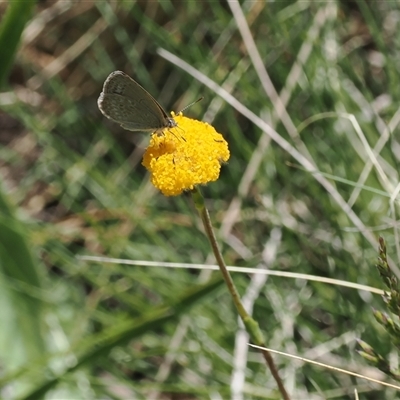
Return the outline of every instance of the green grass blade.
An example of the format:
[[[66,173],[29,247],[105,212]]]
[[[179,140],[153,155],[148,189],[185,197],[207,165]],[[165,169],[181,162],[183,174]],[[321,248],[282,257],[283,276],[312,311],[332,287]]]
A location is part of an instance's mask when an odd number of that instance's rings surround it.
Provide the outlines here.
[[[49,380],[43,383],[29,394],[21,398],[21,400],[29,400],[42,399],[45,393],[56,385],[62,379],[68,374],[77,370],[97,358],[108,353],[112,348],[126,344],[130,340],[139,337],[144,333],[158,329],[168,322],[174,320],[187,309],[201,301],[222,285],[223,281],[219,275],[217,278],[206,284],[196,286],[187,291],[182,295],[177,297],[177,301],[170,305],[163,305],[156,308],[153,312],[149,313],[145,316],[121,323],[117,326],[111,328],[87,338],[77,351],[79,355],[75,365],[65,370],[64,373]]]
[[[31,16],[33,8],[37,1],[32,0],[30,1],[11,1],[0,25],[0,88],[4,85],[5,80],[13,62],[16,51],[17,51],[22,33],[27,22]]]
[[[23,225],[12,216],[12,209],[0,192],[0,287],[0,302],[2,306],[2,315],[0,327],[0,356],[5,362],[8,368],[13,368],[40,356],[44,349],[41,325],[41,314],[42,304],[34,294],[40,287],[40,283],[37,263],[31,253]]]

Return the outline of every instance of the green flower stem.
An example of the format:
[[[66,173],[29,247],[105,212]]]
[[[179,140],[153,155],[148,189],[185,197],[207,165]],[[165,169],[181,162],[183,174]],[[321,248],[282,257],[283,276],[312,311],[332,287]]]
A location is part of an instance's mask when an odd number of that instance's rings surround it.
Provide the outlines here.
[[[241,301],[240,296],[225,263],[219,248],[208,211],[205,205],[204,200],[199,188],[196,188],[191,191],[195,206],[199,213],[201,218],[208,238],[214,253],[216,260],[232,298],[239,315],[243,322],[252,342],[258,346],[265,347],[265,342],[264,337],[259,327],[258,322],[253,319],[246,311]],[[265,350],[261,350],[263,356],[277,384],[283,399],[288,400],[290,399],[281,379],[272,357],[270,353]]]

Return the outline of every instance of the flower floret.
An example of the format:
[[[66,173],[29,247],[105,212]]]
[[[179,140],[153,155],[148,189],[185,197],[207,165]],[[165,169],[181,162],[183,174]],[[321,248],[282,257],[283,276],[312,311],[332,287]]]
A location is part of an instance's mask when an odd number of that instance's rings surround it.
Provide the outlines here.
[[[143,165],[151,172],[151,181],[164,195],[169,196],[179,195],[185,190],[192,190],[195,185],[204,184],[218,179],[222,162],[226,162],[230,155],[227,143],[223,138],[211,125],[179,115],[173,117],[177,123],[177,127],[165,130],[163,136],[153,135],[143,158]]]

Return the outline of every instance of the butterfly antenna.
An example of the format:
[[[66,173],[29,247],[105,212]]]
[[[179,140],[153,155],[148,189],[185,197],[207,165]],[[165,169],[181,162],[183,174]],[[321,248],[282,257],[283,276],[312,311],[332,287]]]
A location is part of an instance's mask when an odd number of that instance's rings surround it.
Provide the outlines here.
[[[201,97],[195,101],[186,106],[179,112],[176,114],[178,115],[193,105],[204,99],[203,95],[202,97]]]

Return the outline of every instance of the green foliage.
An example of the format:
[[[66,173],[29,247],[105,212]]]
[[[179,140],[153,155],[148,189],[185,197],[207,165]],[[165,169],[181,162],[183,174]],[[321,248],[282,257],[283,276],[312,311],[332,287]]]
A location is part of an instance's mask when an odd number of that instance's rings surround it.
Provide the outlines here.
[[[39,275],[39,268],[37,260],[32,254],[29,248],[29,241],[26,237],[27,233],[24,225],[19,222],[4,197],[0,196],[0,288],[0,299],[2,306],[2,328],[0,332],[0,351],[3,356],[3,360],[11,369],[31,361],[39,356],[44,350],[45,346],[42,336],[41,313],[43,306],[40,296],[41,286]],[[13,347],[8,344],[14,342]]]
[[[24,27],[29,20],[36,2],[35,0],[28,0],[26,1],[11,1],[7,9],[5,14],[2,18],[0,26],[0,86],[2,87],[11,68],[13,60],[19,44]]]
[[[379,272],[382,280],[389,290],[384,292],[382,297],[389,312],[393,313],[398,319],[400,315],[400,292],[397,278],[390,267],[388,262],[386,245],[384,239],[380,236],[379,256],[377,266]],[[370,362],[370,363],[378,368],[394,379],[400,382],[400,373],[398,368],[393,368],[390,364],[389,360],[379,354],[374,348],[363,341],[359,340],[359,344],[362,350],[358,353]],[[400,323],[392,318],[389,314],[374,309],[373,313],[376,320],[388,332],[392,344],[400,351]]]
[[[112,70],[123,70],[144,86],[166,110],[179,110],[200,96],[205,98],[184,113],[211,123],[229,142],[231,157],[219,180],[202,189],[227,264],[248,267],[268,266],[272,270],[310,274],[373,286],[379,282],[379,273],[372,267],[378,234],[386,236],[387,260],[393,271],[384,282],[393,283],[400,275],[390,257],[397,257],[397,192],[399,164],[398,122],[399,78],[399,5],[394,2],[368,2],[244,1],[241,5],[261,61],[255,69],[251,47],[244,41],[234,17],[236,2],[119,1],[46,2],[9,2],[10,11],[24,8],[14,19],[12,36],[2,34],[11,21],[5,5],[0,3],[0,80],[8,76],[8,91],[0,93],[0,175],[2,191],[0,199],[0,398],[102,398],[125,399],[279,398],[274,382],[257,352],[249,351],[230,298],[224,290],[212,291],[211,272],[163,267],[162,262],[212,264],[211,248],[189,197],[164,198],[151,185],[140,161],[149,136],[126,131],[102,116],[96,105],[104,80]],[[370,308],[381,309],[381,297],[366,291],[274,276],[261,283],[253,276],[234,273],[233,278],[266,339],[266,346],[368,374],[368,363],[355,352],[356,337],[363,337],[364,351],[380,370],[398,346],[390,341],[399,329],[392,316],[376,311],[375,318],[386,326],[387,332],[371,316]],[[396,391],[313,366],[300,365],[280,356],[273,357],[294,398],[350,398],[357,387],[360,399],[396,398]],[[157,54],[162,47],[202,73],[233,96],[223,98],[193,75]],[[303,157],[313,168],[243,115],[241,104],[265,121]],[[81,255],[93,255],[138,261],[136,266],[83,261]],[[264,66],[287,111],[280,114],[277,99],[267,93]],[[394,292],[387,298],[390,312],[398,314]],[[97,342],[114,331],[114,341]],[[129,332],[120,343],[117,332]],[[178,302],[186,303],[192,308],[177,308]],[[396,377],[396,366],[391,366],[391,377]],[[22,46],[21,30],[27,28]],[[157,267],[146,266],[149,261],[157,262]],[[199,283],[207,288],[196,292]],[[198,295],[185,297],[192,290]]]

